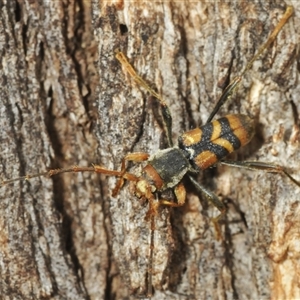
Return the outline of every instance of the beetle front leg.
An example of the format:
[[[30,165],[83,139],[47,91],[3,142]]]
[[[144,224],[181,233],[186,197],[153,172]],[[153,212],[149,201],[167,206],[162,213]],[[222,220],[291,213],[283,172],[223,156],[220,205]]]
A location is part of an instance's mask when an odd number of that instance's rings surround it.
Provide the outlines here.
[[[148,160],[149,156],[149,154],[141,152],[136,152],[134,153],[130,153],[125,156],[122,160],[121,167],[121,169],[119,177],[120,177],[116,184],[115,188],[113,189],[112,196],[115,197],[119,192],[123,185],[124,185],[125,179],[130,180],[132,179],[126,177],[126,174],[130,174],[126,172],[126,161],[141,162]],[[132,181],[136,181],[138,180],[134,180]]]
[[[185,202],[186,198],[186,190],[183,184],[184,183],[179,183],[174,189],[175,197],[176,195],[177,202],[173,202],[166,200],[163,199],[159,201],[160,205],[163,205],[173,207],[178,207],[182,206]]]

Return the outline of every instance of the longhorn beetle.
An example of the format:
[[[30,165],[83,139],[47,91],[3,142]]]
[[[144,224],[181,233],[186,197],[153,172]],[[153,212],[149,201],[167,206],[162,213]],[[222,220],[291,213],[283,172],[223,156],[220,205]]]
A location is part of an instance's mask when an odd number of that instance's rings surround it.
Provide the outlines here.
[[[227,155],[247,144],[252,138],[255,132],[254,120],[247,115],[237,114],[230,114],[216,120],[212,121],[222,105],[228,100],[239,84],[247,71],[252,67],[253,63],[276,38],[279,32],[293,13],[293,8],[288,6],[284,15],[267,40],[249,62],[239,76],[233,79],[225,89],[206,122],[202,127],[193,129],[184,133],[179,137],[177,146],[173,146],[172,135],[172,117],[166,102],[137,74],[123,53],[119,51],[116,52],[116,57],[128,74],[140,85],[159,101],[166,129],[168,148],[158,151],[152,155],[140,152],[129,153],[122,159],[120,171],[108,169],[99,165],[93,165],[89,167],[74,166],[69,168],[59,169],[54,169],[41,173],[28,175],[8,180],[2,181],[2,185],[6,185],[15,181],[42,176],[51,176],[68,172],[94,172],[119,178],[111,194],[115,197],[124,184],[125,180],[135,182],[135,196],[148,200],[149,206],[147,218],[150,222],[151,229],[150,250],[148,267],[147,290],[147,297],[152,296],[152,266],[154,242],[154,218],[160,206],[178,207],[185,203],[186,191],[182,181],[184,177],[188,178],[202,197],[213,204],[220,212],[219,216],[213,219],[214,227],[219,238],[221,235],[218,223],[219,218],[225,213],[225,206],[216,195],[197,182],[193,175],[218,163],[230,166],[252,170],[260,170],[272,173],[280,173],[287,177],[300,188],[300,183],[289,174],[283,166],[257,161],[244,161],[240,162],[223,160]],[[127,172],[126,162],[146,162],[141,176]],[[175,200],[164,199],[163,192],[170,189],[174,191]]]

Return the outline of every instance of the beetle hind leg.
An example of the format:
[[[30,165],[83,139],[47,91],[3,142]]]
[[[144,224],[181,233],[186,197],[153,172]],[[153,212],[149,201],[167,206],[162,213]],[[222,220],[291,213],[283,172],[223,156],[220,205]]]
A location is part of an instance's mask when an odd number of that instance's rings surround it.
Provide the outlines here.
[[[263,171],[269,173],[274,173],[281,174],[285,176],[290,179],[293,183],[300,187],[300,182],[298,181],[292,176],[288,172],[285,167],[275,164],[257,161],[227,161],[223,160],[225,161],[220,161],[220,164],[227,165],[231,167],[244,168],[242,169]]]
[[[191,176],[189,176],[190,181],[192,182],[194,186],[207,201],[210,202],[219,210],[220,214],[216,217],[212,218],[211,220],[213,223],[215,230],[216,237],[217,241],[222,239],[222,235],[220,226],[219,222],[220,220],[226,212],[226,208],[225,206],[215,194],[208,190],[198,182]]]

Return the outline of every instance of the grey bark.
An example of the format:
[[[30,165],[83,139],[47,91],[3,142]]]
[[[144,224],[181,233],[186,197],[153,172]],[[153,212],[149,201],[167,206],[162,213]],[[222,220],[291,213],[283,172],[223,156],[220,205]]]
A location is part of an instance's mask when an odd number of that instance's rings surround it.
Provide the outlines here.
[[[231,112],[251,114],[257,121],[256,135],[251,144],[229,157],[233,159],[260,160],[284,165],[299,180],[300,157],[299,150],[299,112],[298,55],[300,12],[296,2],[280,1],[250,3],[242,1],[218,2],[189,1],[138,2],[78,1],[67,3],[60,1],[12,1],[2,2],[0,17],[1,56],[0,117],[0,176],[2,180],[44,171],[48,169],[75,165],[86,166],[96,163],[117,170],[125,153],[139,151],[154,153],[166,143],[157,102],[125,75],[115,58],[115,49],[124,51],[136,69],[166,100],[172,113],[174,142],[181,133],[204,123],[229,80],[239,74],[280,19],[287,4],[294,3],[295,13],[272,46],[257,60],[230,101],[221,109],[219,116]],[[90,173],[78,173],[20,181],[0,188],[0,293],[3,299],[124,299],[145,292],[149,253],[150,224],[145,220],[148,205],[134,196],[132,184],[127,183],[116,199],[110,196],[116,179]],[[283,176],[219,166],[199,175],[199,179],[226,203],[227,213],[222,222],[223,241],[216,241],[210,219],[219,212],[200,198],[187,182],[188,197],[184,206],[176,209],[162,208],[156,218],[153,271],[153,299],[285,299],[300,298],[299,279],[299,209],[300,189]],[[142,165],[132,164],[130,170],[138,175]]]

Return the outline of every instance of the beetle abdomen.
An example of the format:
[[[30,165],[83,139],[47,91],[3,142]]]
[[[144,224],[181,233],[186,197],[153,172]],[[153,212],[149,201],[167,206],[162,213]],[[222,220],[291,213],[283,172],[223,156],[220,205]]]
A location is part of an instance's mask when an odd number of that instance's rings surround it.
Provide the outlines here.
[[[202,170],[203,170],[211,166],[232,152],[247,144],[252,138],[254,134],[254,120],[245,115],[237,114],[231,114],[209,123],[203,126],[184,133],[179,139],[179,147],[189,153],[189,158],[192,164]]]

